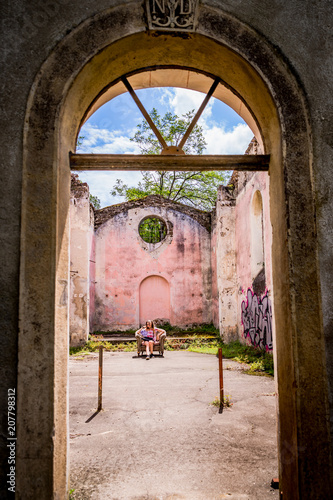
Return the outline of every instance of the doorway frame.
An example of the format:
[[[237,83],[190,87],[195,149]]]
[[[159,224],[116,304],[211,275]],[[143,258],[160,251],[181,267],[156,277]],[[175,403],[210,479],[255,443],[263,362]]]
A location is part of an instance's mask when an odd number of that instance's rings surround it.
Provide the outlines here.
[[[162,275],[150,274],[142,279],[139,285],[139,318],[138,325],[144,325],[146,320],[150,318],[154,320],[155,316],[153,315],[144,315],[142,312],[142,296],[141,298],[143,284],[152,278],[157,278],[158,280],[162,280],[166,283],[167,287],[167,297],[168,311],[168,315],[166,316],[161,315],[160,317],[164,319],[168,319],[169,323],[172,324],[172,321],[170,321],[171,315],[171,299],[170,295],[171,293],[171,289],[170,284],[167,278]]]
[[[220,9],[199,5],[197,32],[187,37],[147,32],[141,5],[134,2],[104,11],[83,22],[58,44],[43,65],[32,87],[27,106],[23,148],[23,186],[21,248],[19,355],[18,364],[18,411],[17,486],[18,495],[35,498],[41,490],[50,498],[65,498],[68,488],[68,301],[69,194],[70,182],[69,152],[73,151],[79,125],[89,105],[101,90],[102,81],[88,78],[96,73],[102,60],[116,72],[123,75],[149,53],[149,66],[165,62],[170,57],[185,65],[185,45],[204,54],[211,46],[215,51],[211,56],[220,71],[227,60],[234,63],[235,90],[248,102],[259,103],[252,108],[262,128],[266,152],[271,154],[270,177],[270,209],[273,231],[272,266],[274,300],[275,336],[274,340],[278,390],[278,429],[280,484],[286,499],[329,498],[331,454],[330,448],[328,391],[321,303],[312,164],[311,129],[307,104],[301,87],[284,57],[255,31]],[[248,92],[243,80],[247,72]],[[170,55],[165,52],[169,43],[172,50]],[[132,37],[142,45],[129,43]],[[195,56],[188,51],[189,60]],[[307,306],[311,295],[311,309]]]

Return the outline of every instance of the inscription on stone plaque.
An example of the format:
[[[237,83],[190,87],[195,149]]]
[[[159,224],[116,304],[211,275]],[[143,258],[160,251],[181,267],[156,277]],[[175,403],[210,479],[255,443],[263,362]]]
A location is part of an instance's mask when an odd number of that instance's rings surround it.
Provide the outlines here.
[[[148,23],[149,29],[175,31],[194,31],[195,28],[198,0],[146,0]]]

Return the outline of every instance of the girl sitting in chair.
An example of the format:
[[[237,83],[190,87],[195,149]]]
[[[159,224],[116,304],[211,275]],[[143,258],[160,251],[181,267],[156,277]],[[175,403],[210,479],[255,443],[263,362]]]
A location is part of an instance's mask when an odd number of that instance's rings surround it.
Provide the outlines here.
[[[154,343],[157,343],[161,334],[166,332],[165,330],[154,327],[153,321],[147,319],[145,327],[139,329],[135,334],[140,334],[144,343],[146,347],[146,361],[153,357],[153,353]]]

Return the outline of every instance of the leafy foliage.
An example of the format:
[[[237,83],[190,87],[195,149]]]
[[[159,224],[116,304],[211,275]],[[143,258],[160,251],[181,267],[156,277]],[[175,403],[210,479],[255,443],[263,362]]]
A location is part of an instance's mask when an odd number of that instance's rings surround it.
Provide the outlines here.
[[[261,372],[274,376],[274,370],[273,355],[265,351],[254,347],[250,345],[246,345],[242,344],[238,341],[227,344],[223,344],[223,357],[233,359],[240,363],[249,365],[249,370],[248,368],[247,373],[252,374],[254,373],[257,374]]]
[[[162,241],[165,237],[167,233],[166,227],[163,221],[156,217],[151,217],[144,219],[141,223],[139,227],[139,233],[141,237],[145,242],[150,243],[157,243]]]
[[[143,180],[136,186],[130,187],[118,178],[111,192],[112,196],[122,196],[128,201],[154,194],[204,210],[211,210],[215,204],[218,186],[225,182],[225,175],[221,172],[214,171],[204,172],[186,172],[142,171]],[[167,112],[162,118],[154,107],[150,115],[161,134],[169,146],[178,144],[185,133],[194,115],[194,110],[184,114],[180,118],[175,114]],[[137,130],[131,141],[136,142],[142,154],[160,154],[162,149],[160,144],[145,119],[137,126]],[[207,144],[203,135],[202,127],[196,125],[190,135],[183,149],[186,154],[202,154]]]
[[[112,344],[111,342],[90,340],[82,346],[72,347],[69,348],[69,354],[73,356],[83,356],[88,355],[93,352],[97,352],[101,346],[107,351],[114,351],[116,352],[121,351],[128,352],[132,352],[136,351],[136,343],[132,342]]]
[[[94,207],[96,209],[100,209],[101,207],[100,199],[98,197],[91,194],[89,196],[90,202]]]
[[[194,115],[194,110],[184,114],[179,119],[178,115],[167,112],[162,118],[154,107],[149,114],[158,129],[168,145],[173,146],[178,145],[191,122]],[[129,140],[137,143],[142,154],[160,154],[162,150],[161,146],[155,135],[152,131],[147,121],[143,120],[140,124],[137,125],[137,130],[134,137]],[[196,125],[190,135],[183,149],[186,154],[202,154],[207,144],[202,133],[202,127]]]
[[[223,407],[229,407],[233,406],[232,399],[231,395],[225,395],[223,399]],[[213,402],[212,402],[209,404],[217,407],[220,407],[220,399],[216,396]]]
[[[85,138],[85,136],[81,135],[79,135],[77,139],[76,150],[77,153],[82,146],[83,142]]]

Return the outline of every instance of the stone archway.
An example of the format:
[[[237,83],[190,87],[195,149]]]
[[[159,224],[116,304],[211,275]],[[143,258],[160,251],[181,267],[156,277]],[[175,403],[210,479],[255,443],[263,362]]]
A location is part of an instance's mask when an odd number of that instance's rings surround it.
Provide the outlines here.
[[[20,297],[20,317],[18,387],[18,419],[17,491],[19,496],[37,498],[41,490],[46,497],[65,498],[68,480],[67,451],[67,391],[68,315],[68,208],[70,177],[69,152],[74,150],[76,135],[85,112],[96,97],[110,81],[145,64],[149,66],[174,64],[196,68],[219,76],[245,100],[260,125],[266,151],[271,154],[270,176],[271,196],[270,209],[273,228],[273,274],[277,370],[279,393],[279,447],[281,484],[286,498],[329,498],[329,438],[327,385],[324,362],[324,345],[318,271],[314,200],[311,167],[311,131],[308,123],[306,103],[296,79],[282,57],[258,34],[221,10],[200,4],[196,33],[178,36],[147,31],[141,4],[133,2],[101,13],[83,23],[69,34],[53,51],[39,72],[28,100],[24,141],[23,198]],[[311,308],[306,307],[309,294],[312,298]],[[317,404],[319,393],[323,404]]]

